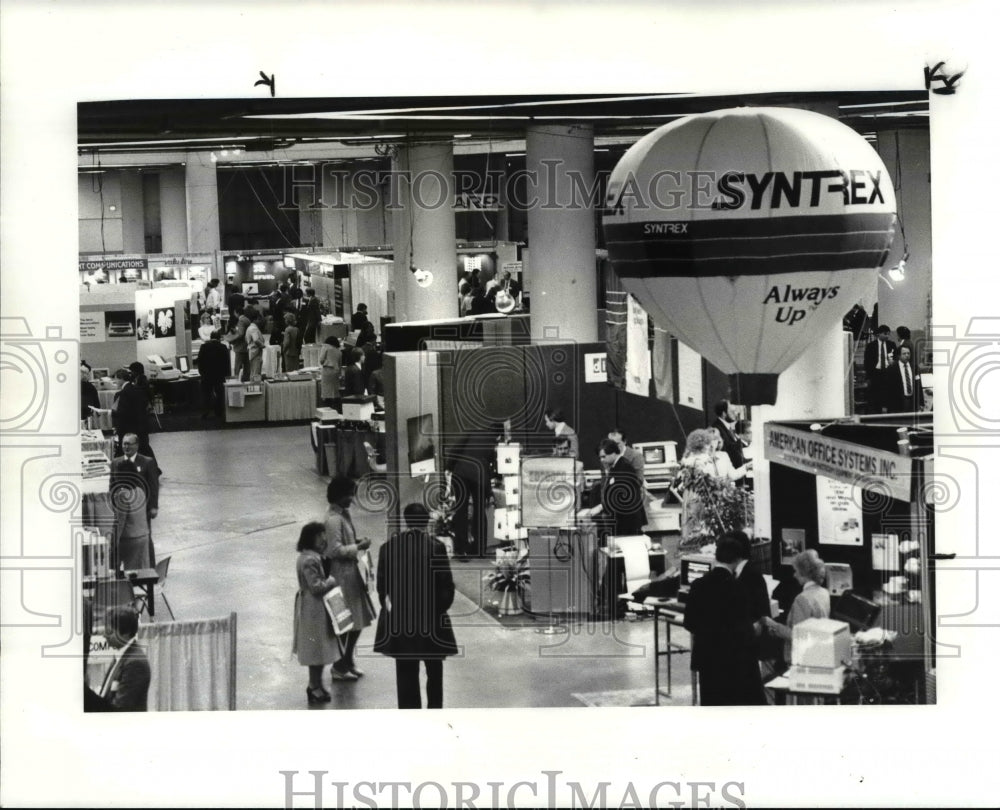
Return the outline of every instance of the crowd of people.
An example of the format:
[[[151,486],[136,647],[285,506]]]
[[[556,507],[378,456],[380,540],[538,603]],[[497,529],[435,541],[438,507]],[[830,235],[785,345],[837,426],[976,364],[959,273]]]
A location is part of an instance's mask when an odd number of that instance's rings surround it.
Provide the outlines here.
[[[902,326],[896,327],[896,341],[891,340],[892,332],[889,326],[882,324],[875,331],[875,339],[866,343],[863,360],[867,389],[866,407],[869,414],[892,413],[906,413],[922,410],[926,404],[909,328]]]

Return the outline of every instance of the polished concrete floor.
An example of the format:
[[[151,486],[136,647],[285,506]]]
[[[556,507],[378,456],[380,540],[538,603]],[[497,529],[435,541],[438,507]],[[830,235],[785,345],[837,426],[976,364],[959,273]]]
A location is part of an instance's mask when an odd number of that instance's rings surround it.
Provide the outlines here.
[[[164,473],[154,533],[157,557],[172,556],[164,591],[178,620],[238,614],[237,705],[239,709],[305,709],[306,670],[290,655],[293,605],[296,590],[295,547],[301,525],[324,515],[327,478],[316,473],[308,426],[153,434],[151,441]],[[462,652],[445,663],[445,708],[566,707],[649,704],[653,697],[653,623],[649,620],[611,622],[575,621],[554,636],[537,632],[548,625],[504,627],[467,597],[458,592],[451,613]],[[393,660],[372,652],[374,626],[361,635],[357,664],[367,674],[358,682],[332,684],[333,702],[320,708],[390,709],[396,707]],[[383,515],[351,509],[359,534],[374,538],[373,555],[386,536]],[[691,703],[687,655],[673,661],[673,704]],[[164,602],[157,598],[156,620],[169,620]],[[675,628],[673,640],[687,643],[686,632]],[[488,565],[486,561],[461,566]]]

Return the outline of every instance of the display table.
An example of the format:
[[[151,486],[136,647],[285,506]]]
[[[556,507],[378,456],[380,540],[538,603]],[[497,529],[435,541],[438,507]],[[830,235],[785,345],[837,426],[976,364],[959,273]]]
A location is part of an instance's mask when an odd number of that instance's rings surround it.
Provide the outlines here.
[[[270,378],[275,376],[280,372],[281,353],[281,349],[280,345],[268,345],[263,348],[262,361],[262,376]]]
[[[200,382],[198,376],[188,377],[184,376],[173,380],[166,380],[154,378],[150,380],[151,393],[162,398],[164,411],[169,413],[198,407]]]
[[[348,334],[348,324],[341,320],[329,324],[321,321],[317,331],[317,343],[321,344],[325,342],[326,338],[333,336],[342,341]]]
[[[314,344],[303,344],[301,351],[301,364],[303,368],[311,368],[319,366],[319,354],[323,344],[316,343]]]
[[[317,380],[310,378],[295,381],[287,380],[268,380],[264,382],[266,406],[266,420],[273,421],[307,420],[315,417],[318,403],[318,385]]]
[[[312,444],[315,455],[317,472],[321,475],[342,476],[360,478],[372,471],[368,460],[365,442],[374,447],[378,453],[384,453],[385,441],[385,434],[367,429],[356,429],[361,423],[344,420],[325,422],[313,422],[310,427]]]
[[[106,437],[100,429],[88,429],[81,432],[81,451],[86,452],[94,451],[103,452],[109,462],[114,458],[114,439],[111,435]]]
[[[224,385],[225,391],[225,418],[227,423],[259,421],[264,422],[266,417],[264,385],[263,381],[252,381],[242,382],[238,380],[227,380]]]

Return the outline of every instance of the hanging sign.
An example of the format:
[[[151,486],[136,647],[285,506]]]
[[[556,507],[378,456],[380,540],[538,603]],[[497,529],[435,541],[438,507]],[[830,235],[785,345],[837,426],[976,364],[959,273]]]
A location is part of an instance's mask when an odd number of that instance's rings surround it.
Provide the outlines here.
[[[765,458],[770,461],[817,475],[822,475],[861,487],[886,490],[893,498],[908,502],[910,497],[912,458],[822,436],[818,433],[805,432],[769,423],[765,425]]]
[[[123,270],[134,269],[147,269],[147,259],[143,257],[119,257],[112,259],[79,259],[79,271],[90,272],[101,270],[118,272]]]

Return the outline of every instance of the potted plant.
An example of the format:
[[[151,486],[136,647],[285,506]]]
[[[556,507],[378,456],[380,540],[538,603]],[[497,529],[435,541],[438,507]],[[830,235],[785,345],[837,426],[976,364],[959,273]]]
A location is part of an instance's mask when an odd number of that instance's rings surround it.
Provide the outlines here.
[[[754,525],[754,509],[752,492],[735,486],[731,481],[713,476],[692,467],[682,467],[673,483],[673,490],[679,495],[684,508],[681,550],[696,549],[713,542],[727,532],[745,529]]]
[[[500,615],[514,615],[522,612],[522,606],[530,586],[530,573],[527,553],[519,554],[517,548],[511,548],[498,551],[493,571],[485,573],[484,578],[491,590],[499,594],[498,611]]]

